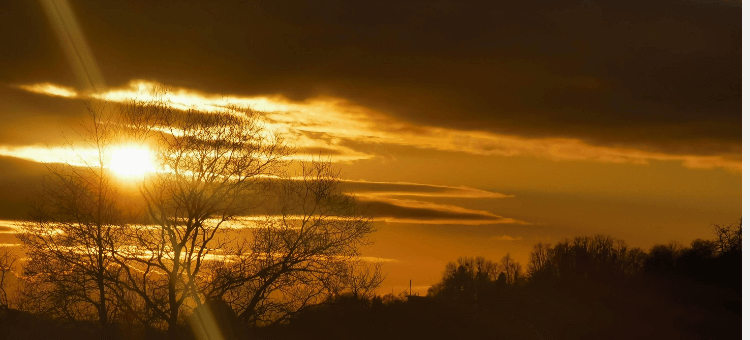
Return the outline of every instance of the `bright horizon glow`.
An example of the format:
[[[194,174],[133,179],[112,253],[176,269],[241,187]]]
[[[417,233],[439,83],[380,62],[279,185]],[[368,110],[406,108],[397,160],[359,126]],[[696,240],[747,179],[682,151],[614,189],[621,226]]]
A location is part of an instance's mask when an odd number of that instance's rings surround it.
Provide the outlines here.
[[[113,150],[110,166],[110,168],[119,174],[125,176],[137,176],[142,175],[149,171],[153,171],[153,166],[151,160],[151,155],[148,149],[126,148],[122,148]]]

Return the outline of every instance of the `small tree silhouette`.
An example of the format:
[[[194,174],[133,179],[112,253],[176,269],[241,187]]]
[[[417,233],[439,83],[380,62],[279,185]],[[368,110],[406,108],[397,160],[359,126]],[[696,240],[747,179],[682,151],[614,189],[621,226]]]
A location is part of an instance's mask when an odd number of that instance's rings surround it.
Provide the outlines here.
[[[713,225],[715,234],[717,237],[716,243],[717,249],[721,254],[737,253],[741,253],[742,235],[742,222],[741,220],[737,222],[726,226],[717,224]]]
[[[473,300],[490,292],[494,284],[501,272],[501,268],[498,264],[480,256],[475,258],[467,257],[461,257],[455,262],[449,262],[446,266],[442,279],[440,283],[431,287],[428,292],[429,295],[462,300]]]
[[[503,282],[508,285],[513,285],[517,283],[520,279],[522,275],[522,268],[520,263],[511,258],[510,254],[508,252],[500,261],[499,266],[499,270],[501,275],[505,281]]]
[[[48,171],[33,207],[30,222],[24,223],[18,235],[28,259],[24,272],[25,286],[31,288],[25,294],[26,298],[39,299],[40,303],[31,304],[55,315],[60,315],[82,319],[96,319],[106,331],[118,312],[117,298],[112,287],[112,278],[118,276],[110,249],[123,241],[119,226],[123,223],[123,214],[118,205],[119,193],[104,159],[108,150],[116,140],[117,133],[110,114],[105,113],[104,107],[88,104],[89,120],[82,122],[78,137],[83,146],[97,151],[94,159],[81,156],[78,160],[80,167],[68,163],[47,165]],[[74,155],[77,145],[69,141],[68,147]]]
[[[302,174],[297,180],[284,182],[279,189],[276,203],[281,209],[281,216],[263,220],[253,230],[251,241],[232,248],[224,261],[214,263],[211,276],[206,277],[206,294],[214,299],[223,299],[229,303],[241,320],[250,325],[264,322],[281,321],[309,305],[321,302],[331,296],[347,291],[356,295],[366,296],[383,281],[377,265],[372,272],[358,260],[360,246],[367,243],[367,236],[374,231],[371,220],[358,210],[351,196],[341,193],[338,187],[339,175],[329,162],[316,162],[311,165],[302,165]]]
[[[577,237],[571,240],[567,239],[557,243],[554,247],[541,243],[534,246],[528,267],[530,279],[534,281],[547,283],[558,282],[577,282],[583,279],[589,280],[614,282],[634,275],[642,271],[645,253],[638,248],[629,248],[623,241],[614,239],[609,236],[597,235],[593,237]]]
[[[8,285],[11,278],[14,274],[13,270],[18,258],[11,248],[6,246],[7,247],[0,247],[0,309],[8,309],[10,305],[10,300],[8,296]]]

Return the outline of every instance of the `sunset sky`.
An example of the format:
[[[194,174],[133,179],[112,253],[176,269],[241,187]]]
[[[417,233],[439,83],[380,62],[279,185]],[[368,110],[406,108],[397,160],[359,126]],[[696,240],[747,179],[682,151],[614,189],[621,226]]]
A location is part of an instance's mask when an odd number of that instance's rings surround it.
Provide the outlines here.
[[[4,1],[0,5],[0,242],[15,244],[12,221],[25,219],[30,198],[47,162],[71,161],[63,146],[70,129],[86,116],[85,102],[103,100],[113,103],[148,97],[151,90],[163,85],[172,89],[170,101],[177,108],[194,108],[209,111],[228,103],[260,110],[268,129],[283,135],[298,149],[297,159],[329,155],[345,175],[344,189],[369,206],[378,230],[364,251],[365,258],[383,262],[388,275],[382,291],[403,291],[411,278],[419,293],[438,281],[445,263],[458,257],[480,255],[496,260],[508,253],[525,264],[532,244],[600,233],[610,234],[643,249],[673,240],[686,244],[696,238],[710,238],[712,223],[729,224],[741,218],[741,2],[730,0],[601,1],[596,0],[495,2],[451,1],[222,1],[68,1],[51,8],[48,1]]]

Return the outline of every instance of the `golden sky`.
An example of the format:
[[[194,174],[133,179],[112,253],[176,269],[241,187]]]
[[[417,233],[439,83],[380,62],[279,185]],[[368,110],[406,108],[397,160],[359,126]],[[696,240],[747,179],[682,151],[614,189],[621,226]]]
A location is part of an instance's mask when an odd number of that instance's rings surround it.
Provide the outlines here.
[[[155,87],[171,88],[167,99],[174,108],[219,111],[232,104],[261,111],[264,125],[298,148],[297,159],[329,155],[345,176],[344,188],[370,207],[378,229],[364,255],[384,259],[389,274],[382,290],[405,290],[410,278],[421,293],[438,280],[445,263],[460,256],[483,255],[495,260],[508,253],[524,262],[532,244],[597,233],[607,233],[643,248],[672,240],[684,243],[710,235],[712,223],[731,223],[741,217],[740,5],[734,1],[574,2],[543,6],[532,2],[503,6],[459,2],[358,4],[331,0],[316,4],[239,1],[219,5],[200,1],[151,3],[128,1],[107,4],[91,1],[4,3],[1,7],[0,40],[5,42],[0,62],[0,191],[8,193],[0,201],[0,242],[13,243],[11,220],[23,219],[28,194],[46,162],[77,162],[90,156],[92,150],[64,148],[64,140],[84,115],[86,101],[107,101],[111,106],[132,99],[149,99]],[[522,21],[516,12],[532,13],[537,22]]]

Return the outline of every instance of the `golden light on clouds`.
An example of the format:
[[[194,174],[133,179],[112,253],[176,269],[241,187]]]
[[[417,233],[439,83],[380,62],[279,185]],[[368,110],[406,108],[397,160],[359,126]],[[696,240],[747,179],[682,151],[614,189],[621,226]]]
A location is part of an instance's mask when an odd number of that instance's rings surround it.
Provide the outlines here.
[[[376,215],[375,220],[380,221],[397,223],[418,224],[444,224],[467,225],[506,224],[530,225],[531,223],[517,219],[500,216],[487,211],[471,209],[453,205],[406,199],[379,197],[365,202],[369,208],[370,212]]]
[[[22,89],[30,92],[52,96],[57,96],[61,97],[74,98],[78,96],[78,94],[76,90],[72,88],[57,85],[49,83],[39,83],[41,84],[23,85],[17,86]]]
[[[209,112],[225,112],[232,106],[248,107],[262,113],[263,124],[269,131],[283,136],[301,150],[296,157],[304,159],[316,154],[332,154],[332,160],[349,162],[383,156],[371,151],[358,150],[354,145],[393,145],[488,156],[529,156],[559,161],[583,161],[612,163],[647,164],[651,161],[675,161],[689,168],[723,168],[732,172],[741,171],[741,159],[732,155],[711,155],[671,154],[624,147],[612,147],[592,145],[575,138],[530,138],[498,134],[481,131],[468,131],[434,127],[419,127],[400,121],[381,113],[334,98],[318,98],[300,102],[294,102],[279,96],[257,96],[251,97],[212,95],[182,88],[170,88],[169,92],[159,91],[165,86],[153,81],[133,80],[125,88],[111,89],[89,95],[82,95],[53,84],[36,84],[21,86],[23,90],[48,95],[105,100],[116,103],[123,103],[133,100],[164,100],[175,109],[194,109]]]
[[[19,222],[15,221],[4,220],[0,220],[0,234],[9,234],[16,233],[19,227]]]
[[[0,156],[19,158],[41,163],[59,163],[68,164],[76,166],[99,166],[98,151],[94,149],[81,147],[72,148],[68,147],[23,146],[0,146]]]
[[[41,163],[51,163],[68,164],[73,166],[90,167],[97,167],[101,165],[98,151],[93,148],[69,146],[61,147],[29,146],[18,147],[0,146],[0,156],[14,157]],[[104,167],[109,168],[121,175],[126,176],[130,176],[141,175],[148,171],[156,171],[153,163],[151,154],[147,149],[123,147],[121,148],[114,148],[102,155],[103,157]]]
[[[521,237],[515,237],[507,235],[501,235],[503,236],[498,236],[493,238],[493,239],[503,241],[518,241],[522,239]]]
[[[515,196],[504,194],[462,186],[458,187],[433,185],[405,182],[392,182],[360,181],[348,180],[343,181],[344,185],[354,187],[353,192],[359,196],[371,198],[384,197],[430,197],[453,198],[510,198]]]

